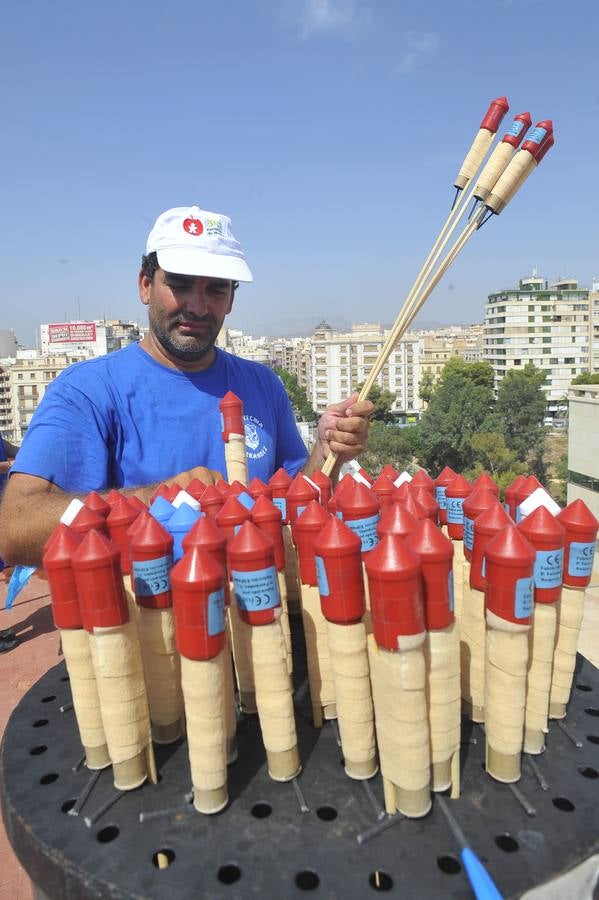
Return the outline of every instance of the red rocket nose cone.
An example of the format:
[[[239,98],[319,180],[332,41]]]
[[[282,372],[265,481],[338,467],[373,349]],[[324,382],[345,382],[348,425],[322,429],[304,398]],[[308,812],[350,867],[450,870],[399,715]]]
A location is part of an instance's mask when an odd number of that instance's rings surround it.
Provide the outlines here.
[[[449,466],[445,466],[439,474],[434,480],[435,486],[445,486],[457,477],[457,473]]]
[[[301,473],[298,473],[289,486],[286,497],[288,501],[292,502],[303,501],[309,501],[318,498],[318,493],[308,482]]]
[[[543,120],[535,124],[535,128],[544,128],[549,132],[553,132],[553,123],[551,119],[546,119],[548,120]]]
[[[217,490],[221,496],[221,497],[225,498],[228,496],[230,487],[229,483],[226,480],[222,479],[215,484],[216,491]]]
[[[91,491],[85,498],[83,502],[85,506],[102,516],[106,517],[110,511],[111,505],[100,496],[96,491]]]
[[[472,483],[472,489],[486,488],[492,492],[498,497],[500,492],[498,484],[485,472],[482,472]]]
[[[254,477],[249,483],[246,489],[252,498],[257,499],[261,496],[264,495],[270,498],[272,494],[270,487],[258,477]]]
[[[339,551],[340,555],[345,555],[350,552],[361,553],[361,538],[347,526],[337,516],[329,516],[328,520],[324,525],[322,530],[314,542],[314,549],[317,554],[325,554],[327,551],[332,552]]]
[[[446,487],[446,497],[460,498],[468,496],[472,490],[472,485],[463,475],[457,475]]]
[[[381,474],[374,482],[372,486],[372,491],[376,494],[382,496],[387,496],[392,494],[395,490],[395,486],[388,476]]]
[[[527,129],[531,126],[532,122],[531,116],[529,112],[524,112],[519,114],[514,117],[515,119],[524,123]]]
[[[312,500],[308,504],[305,509],[292,525],[292,531],[320,531],[329,519],[329,515],[320,504],[316,500]]]
[[[199,501],[207,488],[207,485],[198,478],[194,478],[187,486],[185,489],[194,499]]]
[[[229,544],[229,554],[231,559],[242,557],[252,558],[258,555],[262,557],[274,554],[274,545],[272,539],[262,531],[255,526],[251,521],[246,521],[239,529],[237,533],[231,540]]]
[[[403,576],[417,572],[420,568],[420,560],[416,553],[408,547],[402,538],[396,534],[386,534],[369,554],[365,562],[366,568],[369,575],[379,575],[383,573]]]
[[[505,491],[506,496],[509,494],[516,493],[519,489],[522,484],[526,481],[526,476],[522,475],[518,475],[508,486]]]
[[[434,481],[425,469],[419,469],[412,478],[411,485],[414,487],[424,487],[430,490],[430,489],[434,488]]]
[[[163,543],[172,547],[173,539],[169,532],[150,514],[145,514],[139,527],[134,532],[130,539],[130,551],[133,553],[144,548],[149,545],[153,546],[157,543]]]
[[[499,501],[495,501],[495,503],[477,517],[474,524],[475,536],[479,531],[487,534],[496,532],[504,528],[507,524],[511,524],[511,520],[503,507]]]
[[[393,482],[398,478],[400,473],[390,464],[386,464],[382,469],[380,475],[385,475]]]
[[[505,95],[491,101],[491,104],[494,105],[502,106],[506,112],[509,110],[509,104],[506,96]]]
[[[109,530],[117,526],[130,524],[136,519],[139,514],[139,510],[130,503],[127,498],[123,496],[113,505],[108,515],[106,520]]]
[[[89,562],[112,564],[115,559],[120,560],[120,551],[117,545],[110,540],[103,534],[96,530],[91,530],[84,537],[72,557],[73,565],[76,569],[80,564],[91,563]]]
[[[534,546],[535,540],[544,540],[552,538],[558,543],[563,542],[565,534],[565,530],[556,517],[544,506],[540,506],[518,524],[518,528]]]
[[[486,487],[478,487],[473,490],[464,501],[463,506],[463,512],[469,519],[473,520],[484,511],[494,505],[497,501],[497,495]]]
[[[577,499],[569,504],[558,514],[557,518],[567,531],[581,531],[596,535],[599,528],[599,522],[589,509],[582,499]]]
[[[282,466],[271,477],[268,483],[271,488],[284,489],[286,490],[293,480]]]
[[[223,549],[226,545],[226,537],[218,527],[214,520],[206,516],[201,516],[193,525],[183,540],[182,545],[185,551],[193,546],[199,546],[205,549]]]
[[[383,512],[377,527],[377,532],[380,538],[388,534],[393,534],[404,537],[416,529],[419,520],[399,503],[393,503],[391,507]]]
[[[323,473],[322,470],[317,470],[310,474],[310,479],[320,487],[325,486],[331,487],[332,483],[330,477]]]
[[[224,569],[206,550],[194,545],[173,567],[170,572],[171,585],[176,589],[189,584],[200,585],[224,578]]]
[[[416,520],[420,520],[426,518],[427,512],[426,510],[410,492],[406,497],[397,501],[395,505],[400,506],[412,515]]]
[[[281,510],[265,495],[263,494],[258,496],[251,511],[251,520],[257,523],[271,521],[282,522],[282,515]]]
[[[529,542],[513,523],[509,523],[489,540],[485,548],[485,555],[490,561],[507,566],[521,566],[532,565],[535,560],[535,550]]]
[[[106,498],[106,502],[111,506],[119,500],[123,495],[116,490],[115,489],[111,489]]]
[[[64,524],[59,523],[53,531],[44,548],[43,563],[44,568],[49,568],[60,565],[69,564],[73,553],[78,549],[81,540],[79,536]]]
[[[353,490],[347,489],[337,500],[338,509],[343,513],[344,519],[348,516],[361,512],[365,514],[374,514],[378,512],[380,508],[380,504],[378,499],[371,489],[360,483],[356,482]]]
[[[71,524],[71,528],[78,533],[84,533],[89,530],[95,529],[100,530],[105,530],[105,518],[84,505],[79,511]],[[123,499],[120,494],[118,499]]]
[[[217,514],[215,518],[218,526],[223,528],[225,525],[238,524],[250,518],[250,512],[239,501],[235,496],[228,496],[221,509]]]
[[[219,406],[221,407],[229,405],[242,405],[242,402],[238,396],[231,391],[228,391],[221,400]]]
[[[435,561],[452,560],[454,551],[453,544],[430,519],[424,519],[418,522],[413,532],[406,537],[406,545],[421,557],[423,561]]]

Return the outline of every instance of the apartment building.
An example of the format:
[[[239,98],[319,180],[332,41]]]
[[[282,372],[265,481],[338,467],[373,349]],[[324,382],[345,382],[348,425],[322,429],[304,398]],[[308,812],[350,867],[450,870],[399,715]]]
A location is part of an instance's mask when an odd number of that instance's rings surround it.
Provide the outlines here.
[[[485,310],[484,335],[484,357],[494,368],[496,386],[509,371],[521,369],[529,362],[544,370],[547,376],[546,389],[549,410],[555,411],[564,403],[572,378],[590,368],[599,353],[599,291],[592,292],[579,286],[576,279],[563,279],[551,285],[534,272],[531,276],[521,280],[519,286],[489,295]]]
[[[17,439],[12,407],[11,390],[10,370],[14,361],[13,359],[2,359],[0,362],[0,434],[9,441],[15,442]]]
[[[380,324],[364,323],[353,325],[351,332],[337,332],[323,320],[317,327],[311,340],[311,388],[308,393],[313,406],[318,413],[322,412],[328,404],[337,402],[346,397],[360,383],[365,381],[389,332],[383,329]],[[415,335],[406,335],[395,347],[384,370],[377,378],[377,382],[382,389],[391,391],[397,397],[392,408],[396,413],[408,416],[415,414],[422,406],[418,396],[419,378],[419,338]]]
[[[599,385],[574,385],[569,392],[568,465],[568,477],[567,498],[568,502],[580,498],[586,503],[595,516],[599,518]]]
[[[81,355],[60,354],[43,356],[31,351],[19,351],[16,359],[10,370],[11,402],[15,439],[20,442],[28,427],[34,412],[43,396],[49,383],[64,369],[73,363],[81,361]]]
[[[420,339],[420,352],[419,359],[420,369],[422,373],[429,371],[436,382],[447,362],[454,357],[459,357],[468,362],[476,362],[483,359],[483,338],[484,326],[481,324],[462,327],[450,327],[428,332],[417,332]]]

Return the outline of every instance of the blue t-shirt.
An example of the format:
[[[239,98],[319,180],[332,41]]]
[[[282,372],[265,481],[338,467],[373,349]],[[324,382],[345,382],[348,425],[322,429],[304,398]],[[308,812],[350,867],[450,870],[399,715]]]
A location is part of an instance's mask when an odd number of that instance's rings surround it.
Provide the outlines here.
[[[166,367],[155,360],[137,343],[118,351],[73,365],[51,382],[31,421],[11,471],[39,476],[72,493],[140,486],[158,482],[199,465],[220,471],[226,478],[226,470],[219,403],[229,389],[243,401],[249,476],[267,480],[282,465],[293,477],[303,466],[307,457],[283,384],[266,366],[236,357],[217,349],[215,363],[203,372],[184,372]]]

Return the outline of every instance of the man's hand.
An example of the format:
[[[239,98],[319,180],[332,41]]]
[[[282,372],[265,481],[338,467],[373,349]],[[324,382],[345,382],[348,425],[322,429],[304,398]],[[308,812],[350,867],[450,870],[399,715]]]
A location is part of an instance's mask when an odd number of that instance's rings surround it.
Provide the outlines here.
[[[4,461],[0,461],[0,475],[8,473],[14,461],[13,459],[9,459]]]
[[[371,401],[357,401],[358,395],[353,393],[348,399],[329,406],[321,416],[318,426],[318,441],[322,454],[325,459],[331,451],[337,455],[339,464],[346,462],[359,456],[365,449],[367,442],[369,418],[375,408]]]
[[[213,485],[224,478],[222,474],[215,470],[211,470],[202,466],[197,466],[166,480],[166,484],[170,485],[176,482],[184,489],[196,478],[208,485]]]

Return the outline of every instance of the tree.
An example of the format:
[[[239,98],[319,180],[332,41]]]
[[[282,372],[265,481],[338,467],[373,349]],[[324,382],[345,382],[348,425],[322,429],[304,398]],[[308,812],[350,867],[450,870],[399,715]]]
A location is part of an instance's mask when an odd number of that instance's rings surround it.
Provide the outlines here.
[[[371,415],[371,421],[379,421],[387,423],[393,421],[393,416],[391,412],[391,408],[397,397],[389,390],[383,389],[375,382],[369,393],[368,398],[374,405],[374,411]],[[360,383],[356,388],[357,392],[361,391],[364,383]]]
[[[487,425],[493,404],[492,381],[492,368],[486,364],[469,364],[458,358],[449,361],[444,368],[427,408],[422,415],[419,425],[421,463],[428,469],[438,471],[448,464],[458,472],[473,467],[476,459],[472,446],[472,439],[475,434],[488,430]]]
[[[427,406],[430,401],[434,388],[434,377],[431,369],[427,368],[422,373],[419,384],[419,397]]]
[[[279,367],[275,367],[274,370],[282,382],[285,388],[292,406],[297,416],[305,421],[312,422],[316,421],[317,416],[307,398],[306,392],[304,388],[300,386],[296,376]]]
[[[572,385],[587,384],[599,384],[599,373],[592,373],[585,371],[576,376],[571,382]]]
[[[376,477],[386,463],[390,463],[400,471],[411,465],[414,458],[414,432],[418,431],[418,426],[402,427],[387,425],[380,421],[373,421],[369,430],[367,449],[358,458],[359,463],[367,472]]]
[[[543,455],[546,433],[543,423],[547,401],[543,388],[546,378],[544,371],[529,363],[520,371],[512,370],[501,381],[498,389],[495,413],[497,428],[504,436],[506,446],[516,452],[518,459],[528,462],[533,472],[541,479],[546,475],[543,460]]]

